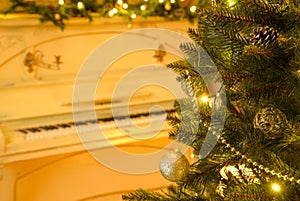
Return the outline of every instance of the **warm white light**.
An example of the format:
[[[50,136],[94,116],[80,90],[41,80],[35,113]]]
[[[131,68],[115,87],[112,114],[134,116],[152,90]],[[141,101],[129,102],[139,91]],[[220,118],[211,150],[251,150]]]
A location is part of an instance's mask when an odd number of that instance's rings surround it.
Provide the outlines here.
[[[279,192],[281,189],[281,188],[278,184],[274,183],[273,185],[272,183],[272,187],[273,191]]]
[[[141,5],[140,8],[140,9],[144,11],[145,9],[146,11],[146,6],[145,5]]]
[[[192,6],[191,5],[190,10],[192,13],[196,11],[197,7],[196,9],[196,6]]]
[[[201,101],[205,103],[209,101],[209,97],[205,95],[204,94],[201,98]]]
[[[108,14],[111,18],[115,13],[111,10],[108,12]]]
[[[115,15],[118,11],[118,9],[117,8],[113,8],[112,10],[114,13]]]
[[[64,0],[59,0],[58,3],[60,5],[64,5]]]
[[[131,18],[134,19],[137,17],[135,13],[133,13],[132,15],[131,13]]]
[[[118,9],[116,8],[114,8],[108,12],[108,15],[111,17],[118,12]]]
[[[159,0],[159,3],[163,3],[165,1],[163,0]]]
[[[174,0],[170,0],[170,3],[175,3],[177,1]]]
[[[228,3],[229,7],[230,7],[234,5],[235,5],[236,1],[234,0],[228,0]]]
[[[124,9],[127,9],[128,8],[128,4],[126,3],[124,3],[123,6]]]
[[[84,9],[84,5],[80,0],[77,4],[77,8],[80,10]]]
[[[122,0],[118,0],[117,3],[118,5],[122,5],[123,3],[123,1]]]

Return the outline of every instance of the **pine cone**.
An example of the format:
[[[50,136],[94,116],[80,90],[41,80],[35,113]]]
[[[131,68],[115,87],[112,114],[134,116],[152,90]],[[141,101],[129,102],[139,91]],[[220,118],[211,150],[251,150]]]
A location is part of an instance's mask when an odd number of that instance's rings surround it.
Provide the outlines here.
[[[259,27],[253,30],[253,33],[250,34],[250,36],[253,37],[249,40],[251,41],[253,45],[262,46],[266,47],[272,44],[274,44],[279,36],[279,33],[275,30],[273,28],[269,28],[268,26],[266,27]]]

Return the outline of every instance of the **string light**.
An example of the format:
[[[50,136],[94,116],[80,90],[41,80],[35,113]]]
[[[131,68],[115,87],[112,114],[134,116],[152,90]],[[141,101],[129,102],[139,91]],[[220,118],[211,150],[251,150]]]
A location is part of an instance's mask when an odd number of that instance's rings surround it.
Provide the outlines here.
[[[117,13],[118,11],[118,9],[116,8],[114,8],[108,12],[108,15],[111,17]]]
[[[273,183],[275,184],[272,184],[272,190],[276,192],[278,192],[282,189],[281,188],[277,183]]]
[[[79,10],[83,10],[84,9],[84,5],[80,0],[77,4],[77,9]]]
[[[170,3],[175,3],[177,1],[174,0],[170,0]]]
[[[64,0],[59,0],[58,3],[60,5],[64,5]]]
[[[117,3],[118,5],[122,5],[123,3],[123,1],[122,0],[118,0]]]
[[[157,0],[160,2],[158,3],[163,3],[165,1],[163,0]]]
[[[291,182],[296,182],[294,183],[300,184],[300,179],[296,179],[293,177],[287,176],[289,175],[284,175],[280,173],[263,166],[264,165],[259,164],[255,161],[254,161],[246,156],[242,154],[233,147],[228,143],[227,142],[225,138],[221,136],[220,139],[222,144],[224,144],[226,148],[230,149],[230,151],[234,153],[237,156],[239,156],[247,161],[247,162],[252,164],[253,166],[258,167],[258,168],[266,173],[270,174],[274,176],[277,176],[279,179],[288,180]]]
[[[146,6],[145,5],[141,5],[140,8],[142,11],[146,10]]]
[[[204,94],[201,98],[201,100],[203,103],[207,103],[209,101],[209,97],[205,95]]]
[[[196,9],[196,5],[195,7],[194,5],[190,7],[190,10],[192,13],[196,11],[197,7]]]
[[[236,1],[234,0],[228,0],[228,3],[229,7],[230,7],[236,4]]]
[[[128,7],[128,4],[126,3],[124,3],[122,7],[125,9],[129,8]]]
[[[135,19],[137,17],[135,13],[132,13],[131,16],[132,19]]]

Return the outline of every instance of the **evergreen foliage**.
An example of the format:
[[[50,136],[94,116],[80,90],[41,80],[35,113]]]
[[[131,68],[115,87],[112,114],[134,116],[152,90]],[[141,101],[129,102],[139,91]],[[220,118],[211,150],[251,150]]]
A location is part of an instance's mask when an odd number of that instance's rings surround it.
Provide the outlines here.
[[[192,164],[190,173],[183,181],[179,182],[179,187],[162,193],[139,190],[122,196],[124,200],[136,201],[145,200],[239,200],[243,201],[256,200],[262,200],[295,201],[300,200],[300,112],[300,3],[296,0],[240,0],[231,6],[221,0],[213,6],[198,7],[198,28],[188,30],[188,34],[195,44],[182,44],[181,49],[186,55],[186,60],[177,61],[167,66],[172,69],[180,75],[178,79],[189,95],[199,97],[210,88],[205,79],[214,80],[209,84],[220,83],[226,94],[211,94],[212,101],[218,95],[226,102],[226,118],[222,133],[217,143],[207,157],[202,157],[196,162]],[[178,112],[169,116],[170,124],[176,129],[169,134],[176,140],[189,145],[194,149],[194,154],[198,154],[209,129],[213,128],[215,124],[211,121],[212,115],[212,107],[218,104],[207,104],[197,100],[198,112],[201,119],[199,122],[189,121],[182,122],[182,116],[193,116],[193,114],[181,114],[181,105],[195,105],[195,100],[178,100],[175,106]],[[196,44],[201,46],[209,55],[221,76],[221,80],[214,76],[213,65],[201,66],[200,55],[201,51]],[[276,191],[271,188],[274,183],[278,184],[282,190]],[[266,112],[265,108],[271,108],[271,113]],[[191,88],[194,93],[190,94]]]

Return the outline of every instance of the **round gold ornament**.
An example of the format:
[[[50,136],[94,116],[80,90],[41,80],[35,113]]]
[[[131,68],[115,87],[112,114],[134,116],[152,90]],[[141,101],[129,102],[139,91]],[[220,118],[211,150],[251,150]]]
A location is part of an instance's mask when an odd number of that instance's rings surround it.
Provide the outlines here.
[[[189,171],[190,165],[186,157],[181,153],[179,149],[174,150],[176,151],[169,152],[166,154],[161,158],[159,166],[161,174],[163,175],[163,177],[170,181],[175,182],[179,182],[183,180],[187,175]]]
[[[282,136],[280,135],[287,126],[288,122],[286,115],[280,110],[276,108],[271,107],[267,107],[262,109],[256,114],[256,115],[254,119],[254,127],[257,128],[265,134],[269,134],[267,135],[271,138],[275,138],[280,137]]]

